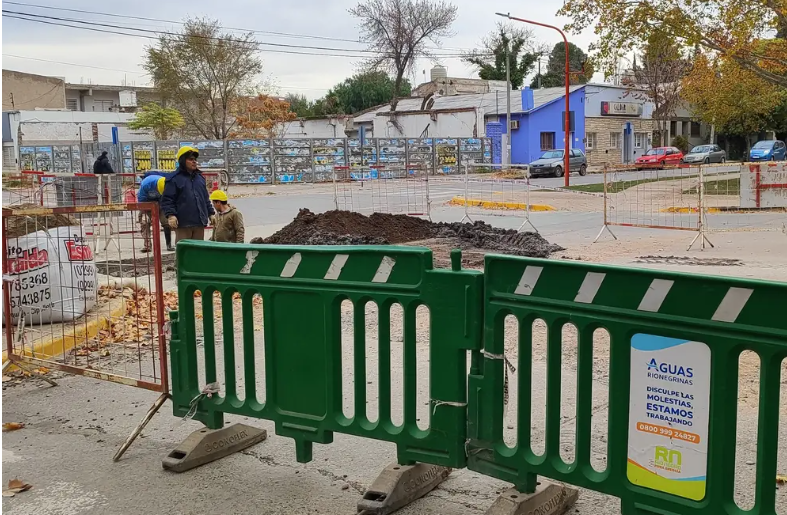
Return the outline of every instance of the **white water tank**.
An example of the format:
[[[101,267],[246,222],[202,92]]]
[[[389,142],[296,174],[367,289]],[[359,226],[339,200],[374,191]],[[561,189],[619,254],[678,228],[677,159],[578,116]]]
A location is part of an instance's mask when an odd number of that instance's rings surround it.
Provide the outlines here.
[[[430,81],[434,81],[447,78],[447,69],[440,65],[435,65],[430,71]]]

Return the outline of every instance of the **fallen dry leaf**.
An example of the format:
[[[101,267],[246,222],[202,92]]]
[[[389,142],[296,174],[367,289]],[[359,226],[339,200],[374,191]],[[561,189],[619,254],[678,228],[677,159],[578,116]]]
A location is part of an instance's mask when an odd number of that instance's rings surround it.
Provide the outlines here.
[[[17,430],[21,429],[25,427],[25,423],[8,422],[10,423],[3,423],[2,426],[2,432],[8,432]]]
[[[8,484],[8,488],[1,493],[5,497],[12,497],[16,494],[29,490],[33,486],[18,479],[11,479]]]
[[[45,367],[39,367],[36,369],[39,374],[48,374],[50,371],[51,370]]]
[[[2,377],[2,382],[6,382],[7,381],[12,380],[12,377],[4,375]]]
[[[107,349],[102,349],[100,352],[100,356],[105,357],[109,356],[110,354],[109,350]]]
[[[783,475],[777,474],[776,479],[776,483],[781,485],[783,484],[787,484],[787,475]]]

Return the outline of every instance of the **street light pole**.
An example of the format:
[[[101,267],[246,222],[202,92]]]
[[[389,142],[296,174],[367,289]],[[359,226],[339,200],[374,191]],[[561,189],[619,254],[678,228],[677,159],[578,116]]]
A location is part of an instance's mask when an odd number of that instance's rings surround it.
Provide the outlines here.
[[[497,15],[508,19],[552,29],[558,31],[561,35],[564,41],[565,49],[565,105],[564,158],[564,175],[565,179],[564,184],[567,188],[569,186],[570,164],[569,154],[570,136],[570,103],[569,99],[570,87],[569,48],[568,42],[566,36],[562,30],[555,26],[550,25],[530,20],[513,17],[510,14],[496,13]]]
[[[507,128],[506,132],[507,138],[507,146],[506,150],[507,160],[509,167],[512,163],[511,156],[512,158],[512,144],[511,121],[511,102],[510,98],[511,92],[510,69],[509,44],[510,43],[506,42],[505,51],[506,49],[506,80],[507,84],[506,89],[507,94],[506,101],[506,116]]]

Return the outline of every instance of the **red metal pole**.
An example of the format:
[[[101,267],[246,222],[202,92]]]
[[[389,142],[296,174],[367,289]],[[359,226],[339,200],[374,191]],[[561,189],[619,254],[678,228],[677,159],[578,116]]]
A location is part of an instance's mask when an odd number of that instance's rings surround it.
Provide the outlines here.
[[[569,149],[570,147],[570,102],[569,98],[570,92],[569,50],[568,40],[562,30],[556,28],[560,33],[563,38],[565,47],[565,131],[564,154],[565,171],[564,174],[565,179],[564,184],[565,187],[569,187],[570,165]]]
[[[3,208],[2,225],[2,244],[3,248],[2,263],[3,282],[2,280],[3,291],[4,317],[6,336],[7,358],[10,360],[14,352],[13,345],[12,308],[11,303],[11,287],[13,283],[5,280],[10,271],[8,262],[9,256],[7,228],[7,218],[8,210]],[[15,257],[19,260],[19,255]]]
[[[496,13],[498,15],[506,18],[555,30],[559,32],[563,39],[565,47],[565,110],[564,153],[564,183],[565,187],[569,187],[570,163],[569,155],[570,137],[570,102],[569,98],[570,90],[569,46],[565,33],[558,27],[530,20],[513,17],[508,14]]]
[[[163,268],[161,255],[160,230],[160,216],[158,203],[146,203],[141,205],[142,209],[146,209],[148,204],[150,208],[154,264],[154,273],[156,293],[156,330],[158,334],[158,343],[160,371],[162,386],[162,393],[169,393],[169,380],[168,376],[166,338],[164,332],[164,321],[165,315],[164,308],[163,285]]]

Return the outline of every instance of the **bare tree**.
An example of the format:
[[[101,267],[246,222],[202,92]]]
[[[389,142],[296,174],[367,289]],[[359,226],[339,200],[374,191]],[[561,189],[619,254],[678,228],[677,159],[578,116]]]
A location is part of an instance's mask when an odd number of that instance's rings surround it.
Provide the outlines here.
[[[652,117],[656,123],[656,128],[654,132],[658,139],[653,146],[661,146],[670,145],[669,141],[664,140],[667,133],[667,123],[681,104],[680,92],[682,80],[691,69],[691,62],[684,54],[682,48],[673,40],[664,33],[654,32],[648,39],[647,44],[639,56],[641,63],[638,67],[635,60],[631,73],[622,80],[624,84],[632,87],[628,94],[638,99],[651,101],[655,107]]]
[[[257,76],[262,70],[262,64],[257,55],[258,46],[251,33],[240,36],[221,33],[221,28],[217,21],[198,19],[186,20],[182,34],[163,34],[156,44],[147,48],[144,67],[151,74],[154,84],[167,104],[172,105],[182,114],[186,123],[184,133],[209,139],[225,139],[231,131],[235,121],[230,111],[238,97],[254,95],[257,88]]]
[[[433,57],[427,46],[427,41],[439,45],[442,39],[452,35],[450,28],[457,15],[457,7],[443,0],[364,0],[348,11],[354,16],[360,19],[361,30],[368,47],[375,55],[367,63],[369,68],[390,71],[394,76],[394,94],[391,104],[391,111],[395,111],[404,76],[411,71],[416,59],[423,57]]]

